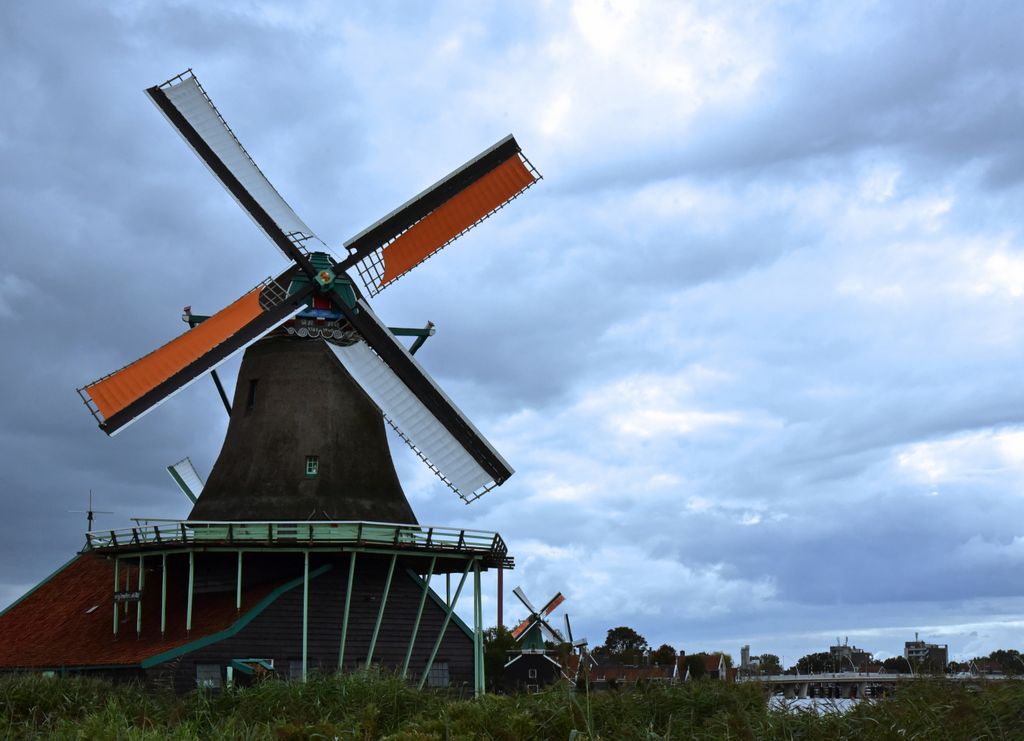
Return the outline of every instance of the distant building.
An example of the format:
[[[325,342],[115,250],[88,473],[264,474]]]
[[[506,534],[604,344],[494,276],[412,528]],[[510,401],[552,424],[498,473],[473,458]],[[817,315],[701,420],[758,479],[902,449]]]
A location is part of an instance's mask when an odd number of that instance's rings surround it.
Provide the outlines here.
[[[841,672],[845,670],[864,671],[865,667],[873,663],[873,655],[869,652],[844,642],[830,647],[830,655],[834,671]]]
[[[705,674],[705,678],[714,679],[726,680],[730,679],[730,675],[727,669],[723,654],[704,654],[702,658],[704,664]]]
[[[927,665],[927,667],[935,671],[943,671],[949,662],[948,649],[948,644],[932,644],[919,640],[919,636],[915,632],[915,640],[905,642],[904,657],[915,666]]]

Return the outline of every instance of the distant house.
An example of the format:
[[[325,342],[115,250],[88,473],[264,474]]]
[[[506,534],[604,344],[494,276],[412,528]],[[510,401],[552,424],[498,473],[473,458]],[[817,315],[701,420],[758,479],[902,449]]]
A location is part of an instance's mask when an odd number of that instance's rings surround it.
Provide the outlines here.
[[[561,679],[567,679],[571,678],[563,671],[562,666],[546,651],[542,649],[525,649],[513,655],[503,668],[502,679],[502,685],[506,690],[534,692]]]
[[[617,662],[606,660],[590,669],[590,677],[593,687],[597,689],[609,689],[616,686],[641,683],[655,683],[668,684],[685,680],[688,675],[685,663],[685,653],[681,653],[674,662],[667,664],[622,664]]]
[[[704,654],[702,657],[705,673],[705,677],[711,679],[726,680],[730,679],[723,654]]]

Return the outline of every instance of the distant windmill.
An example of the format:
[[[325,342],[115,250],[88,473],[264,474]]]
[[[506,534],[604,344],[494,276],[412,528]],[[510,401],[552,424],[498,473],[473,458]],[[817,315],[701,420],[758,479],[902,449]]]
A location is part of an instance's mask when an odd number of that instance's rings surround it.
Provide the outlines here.
[[[570,619],[567,612],[564,616],[565,637],[578,657],[576,672],[574,676],[574,682],[578,677],[580,672],[587,674],[592,667],[597,666],[597,662],[588,649],[588,641],[585,637],[574,640],[571,627]]]
[[[553,597],[539,610],[533,606],[521,588],[517,586],[513,591],[516,596],[528,610],[530,614],[512,630],[512,636],[519,644],[522,649],[531,650],[541,650],[545,649],[544,632],[553,640],[559,643],[564,643],[565,639],[560,632],[549,624],[546,619],[566,598],[559,592]]]
[[[92,489],[89,490],[88,508],[86,511],[74,510],[69,511],[69,513],[86,514],[87,516],[87,532],[93,531],[94,514],[114,514],[110,511],[97,511],[93,510],[92,499]]]

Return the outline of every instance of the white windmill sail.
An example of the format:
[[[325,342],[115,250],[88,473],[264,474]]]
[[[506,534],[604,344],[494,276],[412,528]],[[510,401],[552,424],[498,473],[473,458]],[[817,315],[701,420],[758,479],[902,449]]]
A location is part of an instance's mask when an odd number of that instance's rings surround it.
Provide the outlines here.
[[[195,468],[190,459],[187,457],[174,464],[167,467],[167,469],[172,478],[187,497],[195,504],[205,485]]]

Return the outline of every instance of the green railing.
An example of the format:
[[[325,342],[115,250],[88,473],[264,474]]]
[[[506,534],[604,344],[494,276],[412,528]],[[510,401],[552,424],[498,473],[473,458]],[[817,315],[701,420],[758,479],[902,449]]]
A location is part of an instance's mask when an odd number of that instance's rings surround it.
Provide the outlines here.
[[[134,527],[113,530],[91,531],[86,534],[88,550],[132,550],[197,545],[309,547],[328,546],[376,546],[415,550],[463,551],[486,554],[503,562],[507,555],[507,546],[497,533],[477,530],[368,522],[336,521],[259,522],[251,521],[164,521],[144,520]]]

